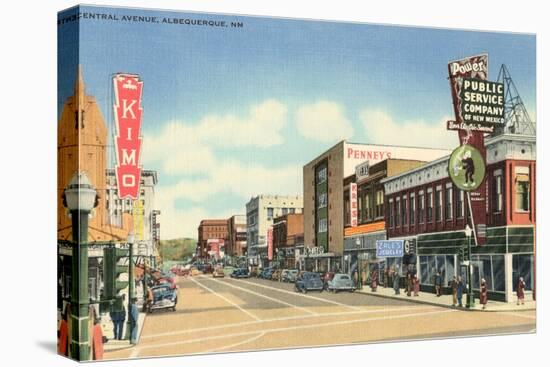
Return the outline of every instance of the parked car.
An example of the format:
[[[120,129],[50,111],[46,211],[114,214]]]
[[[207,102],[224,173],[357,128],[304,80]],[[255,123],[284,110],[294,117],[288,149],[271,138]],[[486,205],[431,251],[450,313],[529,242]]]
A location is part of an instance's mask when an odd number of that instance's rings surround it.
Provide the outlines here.
[[[274,269],[271,276],[271,280],[278,281],[280,280],[281,272],[282,271],[278,269]]]
[[[200,271],[196,268],[192,267],[194,268],[191,268],[190,275],[192,276],[196,276],[200,274]]]
[[[224,272],[223,267],[218,265],[218,266],[215,267],[212,273],[212,274],[214,278],[219,277],[225,277],[225,273]]]
[[[295,282],[299,273],[299,271],[295,269],[289,269],[284,275],[282,279],[282,281],[287,282]]]
[[[310,272],[305,272],[295,281],[295,290],[303,293],[307,293],[307,291],[316,290],[322,292],[324,288],[323,281],[318,273]]]
[[[214,268],[211,264],[205,264],[203,270],[202,270],[204,274],[208,274],[213,272]]]
[[[153,302],[149,307],[148,312],[151,313],[156,310],[168,308],[174,311],[176,310],[177,300],[177,290],[172,288],[171,288],[169,284],[163,284],[152,287],[151,289],[153,296]]]
[[[287,275],[289,271],[289,269],[283,269],[281,272],[279,279],[279,281],[283,282],[287,276]]]
[[[271,277],[273,270],[272,268],[264,268],[261,272],[259,277],[265,279],[271,279]]]
[[[355,287],[353,279],[347,274],[338,273],[334,274],[333,278],[327,282],[327,290],[335,292],[335,293],[341,290],[347,290],[345,291],[355,292]]]
[[[233,271],[230,276],[233,278],[247,278],[251,275],[249,275],[248,269],[244,268],[238,268]]]

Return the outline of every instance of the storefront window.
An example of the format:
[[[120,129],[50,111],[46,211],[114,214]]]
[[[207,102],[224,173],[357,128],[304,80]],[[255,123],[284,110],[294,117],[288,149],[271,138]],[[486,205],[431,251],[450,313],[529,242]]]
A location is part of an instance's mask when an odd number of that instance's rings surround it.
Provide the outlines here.
[[[396,218],[395,223],[396,221],[396,226],[400,226],[401,222],[400,224],[401,205],[400,198],[397,198],[396,201]]]
[[[531,254],[519,254],[517,255],[513,255],[513,261],[512,259],[513,267],[513,273],[512,278],[513,284],[513,290],[516,291],[518,279],[522,276],[526,285],[526,290],[533,290],[534,284],[534,256]]]
[[[479,289],[480,285],[481,279],[485,279],[488,291],[492,291],[505,292],[505,276],[504,255],[472,255],[473,276],[472,281],[474,289]]]
[[[447,286],[449,282],[455,274],[455,270],[454,255],[437,255],[435,256],[419,256],[420,266],[420,276],[422,284],[433,285],[436,277],[438,270],[443,278],[443,285]]]

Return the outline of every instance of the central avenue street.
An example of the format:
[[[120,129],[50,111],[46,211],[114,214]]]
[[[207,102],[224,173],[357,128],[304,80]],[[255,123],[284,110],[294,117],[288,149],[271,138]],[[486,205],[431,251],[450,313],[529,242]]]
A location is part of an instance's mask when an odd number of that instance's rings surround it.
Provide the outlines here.
[[[147,315],[139,343],[135,347],[105,353],[106,359],[175,355],[315,346],[395,340],[450,337],[486,334],[502,334],[533,331],[535,327],[535,311],[513,312],[470,312],[436,306],[413,303],[397,298],[382,298],[366,294],[350,293],[309,292],[305,294],[295,292],[293,283],[283,283],[254,278],[246,279],[214,278],[210,275],[201,275],[193,277],[178,278],[178,302],[176,311],[163,310]]]

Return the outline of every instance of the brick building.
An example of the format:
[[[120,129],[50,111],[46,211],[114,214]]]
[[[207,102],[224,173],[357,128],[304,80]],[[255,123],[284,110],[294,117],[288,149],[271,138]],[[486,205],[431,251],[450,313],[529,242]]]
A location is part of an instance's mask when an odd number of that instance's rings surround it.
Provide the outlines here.
[[[536,173],[536,136],[505,134],[485,139],[486,157],[486,193],[477,199],[485,202],[486,226],[476,226],[477,234],[483,241],[472,249],[473,283],[474,290],[478,289],[481,278],[486,279],[491,299],[513,301],[517,280],[520,276],[525,279],[528,291],[534,290],[535,262],[534,258],[536,213],[535,203]],[[434,274],[441,270],[445,284],[455,275],[466,276],[466,268],[460,266],[459,250],[467,241],[464,230],[470,222],[467,197],[466,193],[453,186],[447,171],[448,157],[443,157],[428,164],[393,177],[382,180],[385,186],[386,228],[388,238],[416,242],[416,256],[410,258],[410,263],[418,272],[423,290],[432,290]]]
[[[211,255],[210,251],[223,252],[222,247],[223,247],[228,236],[228,219],[203,219],[199,224],[198,231],[197,256],[203,259],[209,259]],[[212,249],[212,244],[219,246],[217,249]]]
[[[243,256],[246,256],[247,247],[246,238],[246,215],[234,215],[228,219],[228,238],[225,244],[225,255],[229,257],[232,261]]]
[[[289,268],[297,268],[297,263],[296,250],[303,248],[304,239],[303,234],[303,214],[301,213],[283,215],[274,219],[273,230],[273,246],[275,254],[275,260],[280,267]]]

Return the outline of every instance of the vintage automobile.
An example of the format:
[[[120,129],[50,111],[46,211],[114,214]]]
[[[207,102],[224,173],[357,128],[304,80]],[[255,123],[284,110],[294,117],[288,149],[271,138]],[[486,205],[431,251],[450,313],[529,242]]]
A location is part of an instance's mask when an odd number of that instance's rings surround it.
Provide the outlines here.
[[[261,272],[259,276],[260,278],[267,279],[271,279],[271,274],[272,276],[273,269],[268,267],[269,268],[264,268]]]
[[[286,280],[284,280],[287,276],[289,269],[283,269],[281,272],[279,279],[279,282],[280,280],[282,282]]]
[[[172,288],[171,288],[169,284],[163,284],[152,287],[151,289],[153,296],[153,302],[149,307],[148,312],[151,313],[159,309],[170,309],[174,312],[176,310],[177,300],[177,290]]]
[[[285,273],[283,274],[282,279],[283,282],[295,282],[298,275],[299,271],[295,269],[290,269]]]
[[[223,267],[218,265],[218,266],[215,267],[212,273],[212,274],[214,278],[219,277],[225,277],[225,273],[224,272]]]
[[[318,273],[310,272],[305,272],[295,281],[295,290],[303,293],[307,293],[308,291],[315,290],[322,292],[324,288],[323,281]]]
[[[342,290],[353,292],[355,291],[354,281],[352,279],[348,274],[336,273],[338,274],[334,274],[333,278],[327,282],[327,290],[332,291],[335,293]]]
[[[230,276],[233,278],[247,278],[251,275],[249,275],[248,269],[244,268],[238,268],[233,271]]]

